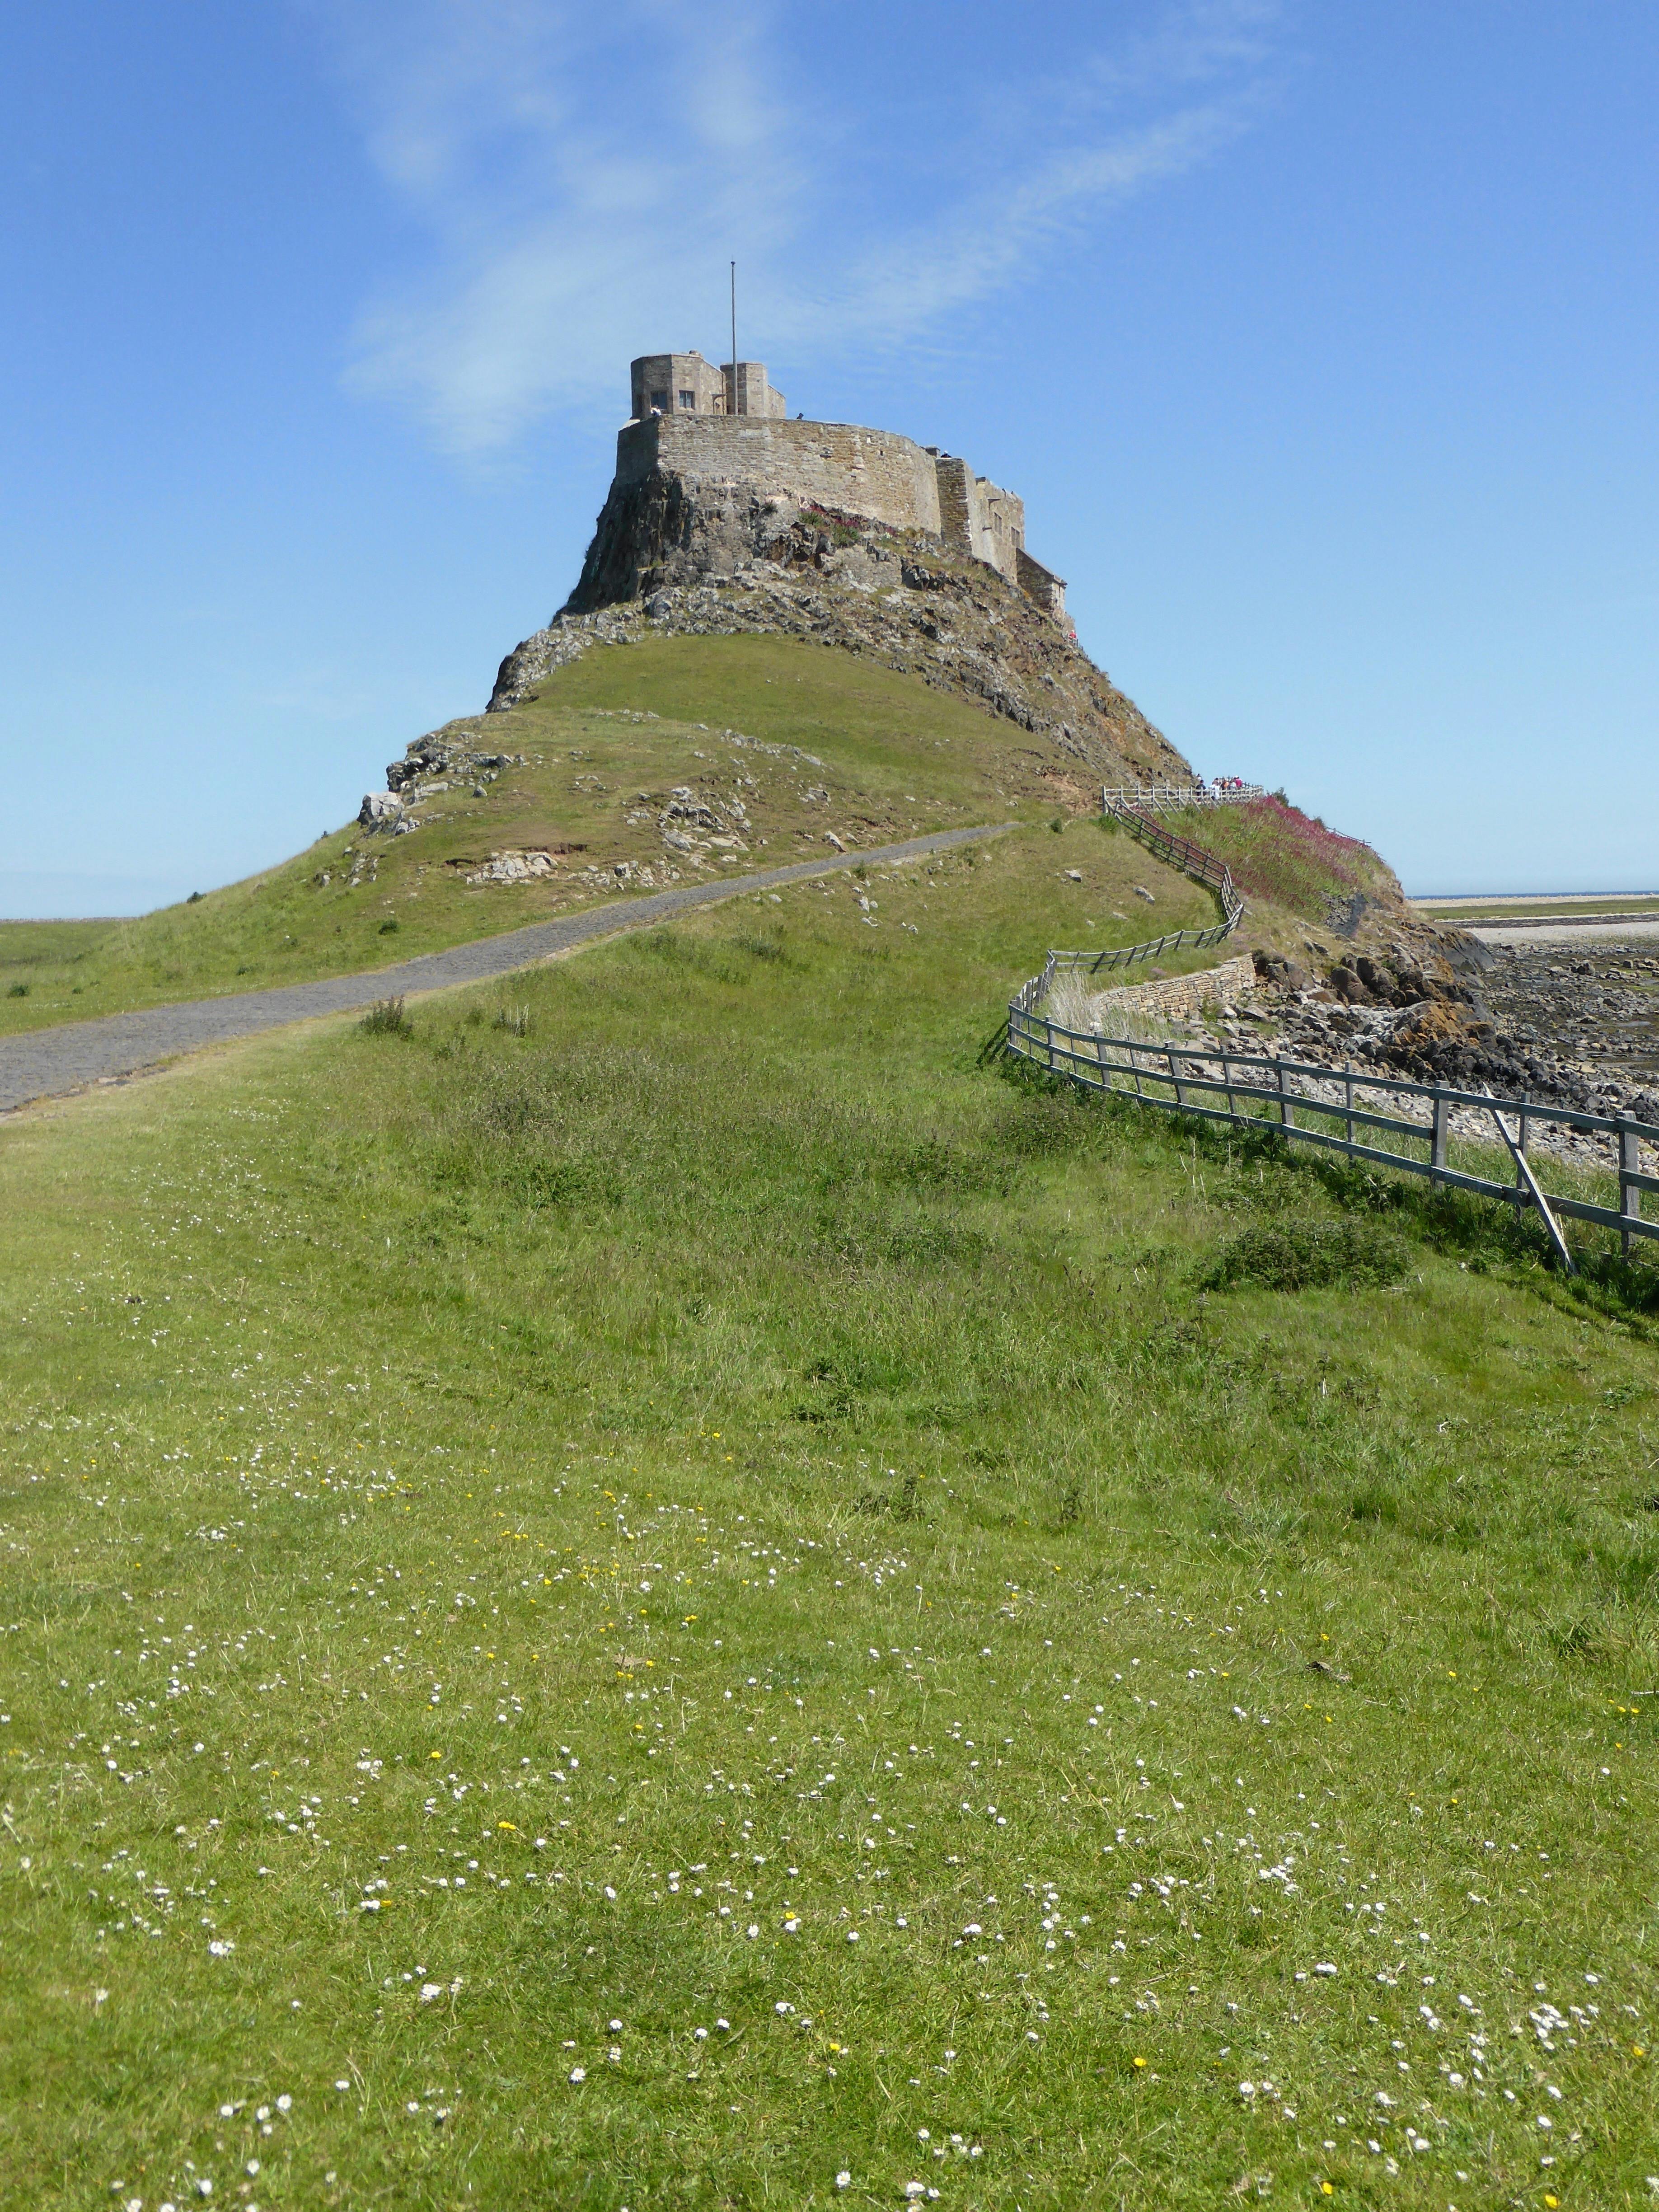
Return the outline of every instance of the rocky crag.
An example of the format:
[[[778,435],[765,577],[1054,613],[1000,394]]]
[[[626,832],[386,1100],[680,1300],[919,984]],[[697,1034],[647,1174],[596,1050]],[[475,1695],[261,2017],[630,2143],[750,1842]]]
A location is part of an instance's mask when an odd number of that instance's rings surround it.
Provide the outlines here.
[[[1070,628],[983,562],[951,556],[939,540],[845,513],[834,513],[728,488],[721,495],[660,476],[612,489],[574,592],[548,628],[524,641],[502,663],[489,707],[499,713],[526,699],[552,671],[599,643],[629,644],[653,635],[769,634],[835,646],[975,701],[1024,730],[1044,736],[1077,760],[1088,781],[1190,777],[1188,763],[1079,647]]]

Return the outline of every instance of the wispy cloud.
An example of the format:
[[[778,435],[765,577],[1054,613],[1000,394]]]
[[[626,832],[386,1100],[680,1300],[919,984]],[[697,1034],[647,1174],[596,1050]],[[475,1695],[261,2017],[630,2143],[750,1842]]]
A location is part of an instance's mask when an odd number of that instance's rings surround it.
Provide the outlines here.
[[[360,317],[349,375],[355,388],[414,407],[444,447],[477,454],[503,447],[551,409],[615,413],[621,363],[650,347],[706,343],[718,332],[725,255],[734,252],[767,302],[768,340],[796,353],[915,342],[945,317],[1041,274],[1058,249],[1124,200],[1209,159],[1259,112],[1279,16],[1275,0],[1150,0],[1133,35],[1068,55],[1064,73],[1034,58],[994,88],[951,81],[949,51],[909,103],[873,100],[860,61],[857,8],[844,9],[839,67],[802,48],[799,11],[761,0],[691,11],[662,0],[617,0],[605,11],[540,0],[311,0],[332,41],[375,167],[424,240],[415,266],[386,277]]]

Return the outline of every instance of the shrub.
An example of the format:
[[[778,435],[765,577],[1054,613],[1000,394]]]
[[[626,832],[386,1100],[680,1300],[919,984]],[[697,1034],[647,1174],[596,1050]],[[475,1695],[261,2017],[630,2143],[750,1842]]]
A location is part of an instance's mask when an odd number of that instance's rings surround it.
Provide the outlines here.
[[[1411,1247],[1402,1237],[1370,1219],[1330,1222],[1292,1219],[1255,1225],[1226,1240],[1200,1277],[1201,1288],[1227,1290],[1249,1285],[1291,1292],[1313,1288],[1380,1286],[1400,1281],[1411,1267]]]
[[[382,921],[379,927],[378,934],[396,933],[400,927],[397,917],[392,916]]]
[[[859,543],[871,526],[866,521],[809,501],[802,509],[803,519],[809,519],[832,545],[840,548]]]
[[[27,982],[18,981],[11,984],[7,995],[15,998],[27,997],[30,987]]]
[[[405,1015],[404,997],[400,996],[375,1002],[362,1018],[358,1026],[366,1034],[407,1036],[413,1034],[413,1024]]]

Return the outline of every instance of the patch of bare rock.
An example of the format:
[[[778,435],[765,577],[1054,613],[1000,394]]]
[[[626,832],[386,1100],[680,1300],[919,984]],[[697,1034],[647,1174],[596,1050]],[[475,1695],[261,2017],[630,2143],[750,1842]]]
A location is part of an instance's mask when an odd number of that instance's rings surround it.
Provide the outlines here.
[[[1322,978],[1279,956],[1257,954],[1258,989],[1248,1003],[1223,1011],[1221,1035],[1248,1049],[1247,1038],[1282,1055],[1335,1068],[1346,1063],[1418,1081],[1565,1106],[1599,1115],[1628,1114],[1659,1124],[1659,1091],[1563,1054],[1499,1024],[1483,995],[1464,981],[1402,962],[1393,968],[1363,953],[1333,963]]]
[[[418,826],[418,805],[453,788],[482,798],[507,767],[524,764],[523,756],[479,750],[471,732],[447,726],[413,740],[401,759],[387,765],[386,790],[365,795],[357,819],[365,830],[388,835],[408,834]]]
[[[1079,647],[1072,631],[983,562],[948,557],[933,540],[851,516],[831,515],[750,495],[732,495],[727,514],[690,503],[675,519],[679,536],[669,543],[664,517],[606,509],[576,592],[549,627],[525,641],[503,661],[489,708],[497,713],[522,703],[550,673],[598,643],[629,645],[653,635],[770,635],[832,645],[969,699],[1072,755],[1094,780],[1188,773],[1176,750]]]

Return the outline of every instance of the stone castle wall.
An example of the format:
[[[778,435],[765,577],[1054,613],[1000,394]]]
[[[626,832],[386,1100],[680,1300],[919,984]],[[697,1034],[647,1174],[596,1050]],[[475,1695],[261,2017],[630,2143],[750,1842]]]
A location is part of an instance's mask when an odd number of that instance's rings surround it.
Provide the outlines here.
[[[965,460],[937,453],[934,459],[945,538],[995,568],[1010,581],[1018,582],[1018,561],[1025,539],[1024,501],[975,474]]]
[[[768,519],[783,510],[821,509],[941,541],[948,553],[986,563],[1063,627],[1067,625],[1064,582],[1025,553],[1024,502],[955,457],[897,434],[850,424],[788,419],[762,363],[740,363],[721,371],[692,353],[638,356],[629,368],[635,416],[618,434],[617,476],[572,605],[583,607],[632,597],[650,580],[670,583],[741,568],[751,556],[744,549],[775,537]]]
[[[895,528],[941,534],[939,482],[933,456],[906,438],[849,425],[741,416],[684,414],[629,422],[618,435],[616,483],[623,490],[641,484],[659,471],[712,490],[735,490],[858,514]]]

